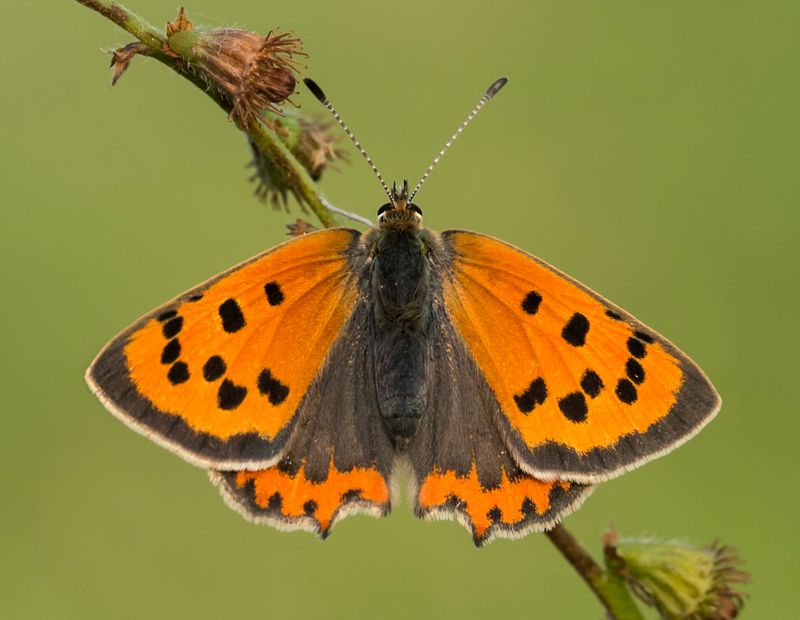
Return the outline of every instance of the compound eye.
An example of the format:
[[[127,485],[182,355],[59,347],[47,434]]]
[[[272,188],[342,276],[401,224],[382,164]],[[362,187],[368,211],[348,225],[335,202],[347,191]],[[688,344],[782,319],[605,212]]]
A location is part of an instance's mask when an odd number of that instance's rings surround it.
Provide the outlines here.
[[[417,205],[413,204],[409,204],[409,208],[413,211],[421,216],[422,216],[422,211]]]
[[[378,209],[377,213],[378,217],[388,210],[392,209],[392,205],[391,203],[387,203],[383,205]]]

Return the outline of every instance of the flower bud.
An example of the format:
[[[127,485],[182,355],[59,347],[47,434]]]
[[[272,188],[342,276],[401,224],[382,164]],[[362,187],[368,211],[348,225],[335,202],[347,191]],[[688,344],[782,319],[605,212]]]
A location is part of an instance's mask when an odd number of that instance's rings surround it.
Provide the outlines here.
[[[608,568],[615,571],[627,580],[632,590],[642,601],[658,610],[662,618],[669,619],[704,620],[708,619],[729,620],[736,617],[744,604],[745,595],[736,589],[736,585],[747,582],[750,575],[740,568],[741,561],[732,547],[714,544],[702,548],[675,541],[660,541],[649,539],[624,539],[617,541],[614,534],[607,537],[605,548],[606,563]]]

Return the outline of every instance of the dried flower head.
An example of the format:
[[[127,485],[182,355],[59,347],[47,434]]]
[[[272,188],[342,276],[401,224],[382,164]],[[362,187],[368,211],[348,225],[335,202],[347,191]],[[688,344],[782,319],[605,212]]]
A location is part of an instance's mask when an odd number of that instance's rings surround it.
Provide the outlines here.
[[[348,162],[347,153],[337,146],[343,136],[330,132],[334,124],[323,120],[316,116],[310,117],[296,110],[286,110],[281,117],[270,118],[272,127],[281,140],[308,172],[314,181],[318,181],[325,169],[338,160]],[[250,180],[257,183],[255,194],[262,202],[272,202],[273,206],[287,205],[287,198],[290,191],[301,202],[285,173],[263,154],[257,146],[251,141],[253,160],[250,165],[256,169]]]
[[[231,102],[232,108],[229,116],[244,130],[252,119],[261,117],[266,110],[279,115],[282,110],[279,104],[293,94],[296,84],[296,76],[303,66],[294,56],[307,56],[300,49],[302,42],[287,32],[270,32],[265,36],[237,29],[201,30],[194,27],[181,8],[177,20],[167,24],[167,52],[182,58],[207,81],[210,86]]]
[[[319,116],[308,117],[298,114],[299,134],[296,146],[292,148],[292,152],[308,171],[314,181],[318,181],[326,167],[338,160],[345,162],[349,161],[346,151],[338,146],[343,137],[341,133],[332,133],[331,129],[335,127],[335,122],[324,120]]]
[[[736,617],[744,605],[745,595],[736,588],[749,580],[749,574],[741,569],[741,561],[732,547],[720,545],[716,542],[707,547],[697,547],[674,541],[661,541],[649,539],[624,539],[617,541],[615,533],[607,536],[605,546],[606,564],[626,579],[634,593],[645,603],[657,609],[662,618],[673,620],[730,620]]]

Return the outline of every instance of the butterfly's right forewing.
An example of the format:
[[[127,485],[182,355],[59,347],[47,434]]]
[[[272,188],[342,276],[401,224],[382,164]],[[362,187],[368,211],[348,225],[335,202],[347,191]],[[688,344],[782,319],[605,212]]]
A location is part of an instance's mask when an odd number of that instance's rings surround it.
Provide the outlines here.
[[[720,398],[698,365],[665,338],[581,284],[538,259],[501,241],[471,232],[447,231],[441,235],[452,256],[447,273],[442,278],[447,311],[503,411],[497,419],[507,444],[524,470],[545,479],[567,479],[594,484],[613,477],[668,452],[697,433],[719,410]]]

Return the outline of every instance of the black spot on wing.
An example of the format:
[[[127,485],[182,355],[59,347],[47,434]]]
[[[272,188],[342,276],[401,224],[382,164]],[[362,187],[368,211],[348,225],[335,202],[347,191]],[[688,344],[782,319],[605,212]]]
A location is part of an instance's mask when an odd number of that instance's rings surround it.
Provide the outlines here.
[[[626,374],[631,381],[636,384],[641,384],[645,378],[645,371],[641,364],[635,358],[629,358],[626,363]]]
[[[211,382],[215,381],[223,376],[227,369],[226,364],[222,357],[215,355],[210,357],[209,357],[203,367],[203,376],[206,381]]]
[[[270,497],[268,501],[268,510],[275,511],[282,511],[282,506],[283,498],[279,492],[274,492]]]
[[[626,404],[632,404],[637,400],[638,396],[636,388],[630,380],[626,379],[619,379],[615,392],[615,393],[620,401]]]
[[[174,385],[185,383],[189,379],[190,375],[188,366],[185,362],[179,361],[171,366],[167,374],[168,380]]]
[[[177,338],[173,338],[163,348],[161,356],[161,364],[171,364],[179,358],[181,351],[181,345]]]
[[[350,489],[341,495],[341,503],[343,504],[360,499],[361,497],[361,489]]]
[[[158,321],[163,323],[176,316],[177,316],[177,311],[173,309],[163,312],[156,317]]]
[[[520,395],[514,395],[514,399],[517,406],[522,413],[527,414],[531,412],[537,405],[541,405],[547,399],[547,388],[543,378],[539,377],[533,381],[525,391]]]
[[[446,508],[450,510],[460,510],[465,511],[467,506],[467,502],[451,492],[447,497],[445,501],[442,505]]]
[[[238,303],[234,299],[229,298],[220,305],[218,310],[220,318],[222,319],[222,325],[224,330],[229,333],[234,333],[245,327],[245,318]]]
[[[591,369],[587,369],[582,378],[580,384],[581,388],[586,394],[592,398],[596,398],[604,387],[603,381],[595,371]]]
[[[170,339],[178,335],[181,330],[183,326],[183,318],[179,316],[175,316],[162,325],[162,333],[165,338]]]
[[[283,384],[271,374],[270,369],[263,369],[258,378],[258,388],[261,394],[267,396],[271,405],[279,405],[286,399],[289,393],[289,388]]]
[[[570,319],[564,327],[562,331],[562,335],[563,339],[573,346],[578,347],[583,346],[590,326],[589,320],[582,313],[575,313]]]
[[[264,288],[265,292],[268,302],[271,306],[276,306],[281,304],[284,300],[284,295],[282,291],[277,282],[272,281],[266,284]]]
[[[634,334],[635,337],[651,345],[654,341],[654,338],[650,335],[641,331],[635,331]]]
[[[499,523],[502,519],[502,510],[497,506],[495,506],[489,510],[486,515],[489,520],[493,523]]]
[[[521,511],[524,518],[526,518],[536,513],[536,507],[534,503],[530,498],[526,496],[523,501],[521,505]]]
[[[279,461],[276,466],[279,471],[287,475],[292,478],[296,476],[300,466],[300,462],[287,455]]]
[[[562,398],[558,402],[559,408],[565,417],[571,421],[577,423],[585,421],[588,413],[588,407],[583,393],[579,392],[573,392]]]
[[[527,313],[532,315],[537,313],[540,304],[542,300],[541,295],[535,291],[530,291],[525,297],[522,302],[522,309]]]
[[[627,348],[631,355],[637,358],[641,359],[646,356],[646,350],[645,346],[643,342],[631,336],[627,341]]]
[[[305,514],[309,516],[313,516],[317,509],[317,503],[313,500],[309,500],[304,503],[303,508]]]
[[[619,314],[611,310],[606,310],[605,314],[610,318],[617,321],[622,321],[623,317]]]
[[[243,401],[247,394],[247,387],[237,385],[228,379],[225,379],[220,385],[218,389],[218,408],[225,410],[231,410],[237,408]]]

